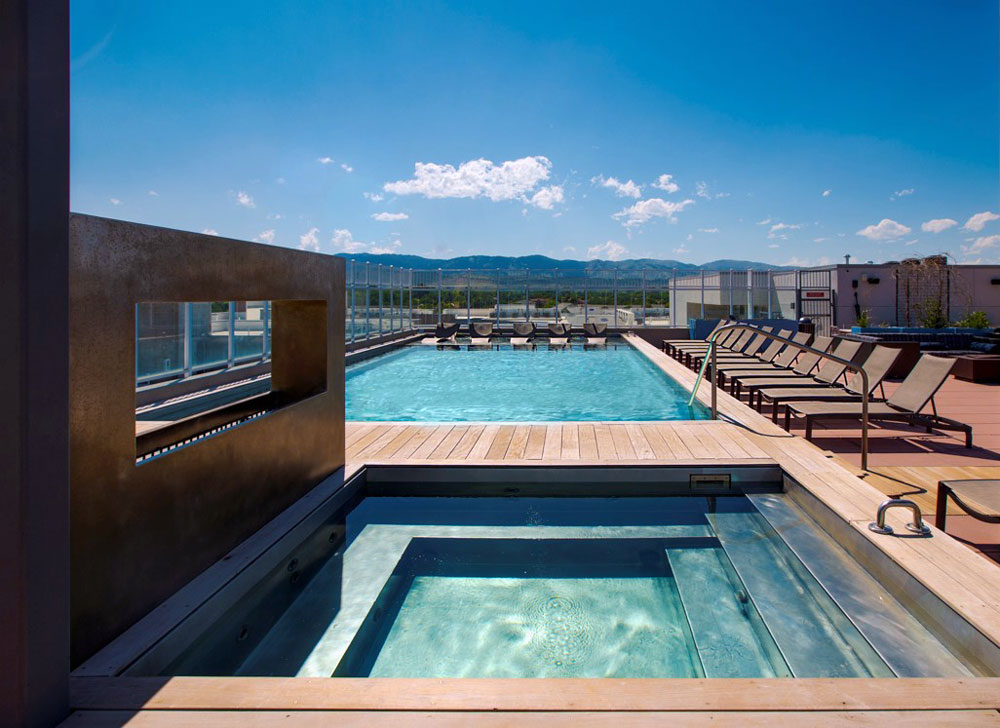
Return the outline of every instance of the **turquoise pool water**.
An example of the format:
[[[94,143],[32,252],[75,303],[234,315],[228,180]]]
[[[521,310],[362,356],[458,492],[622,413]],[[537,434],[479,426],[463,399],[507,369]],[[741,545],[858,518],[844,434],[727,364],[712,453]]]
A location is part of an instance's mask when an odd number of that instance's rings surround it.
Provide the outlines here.
[[[708,410],[698,403],[689,408],[687,391],[657,369],[646,357],[627,344],[595,348],[571,347],[549,349],[544,344],[528,350],[504,346],[489,348],[440,348],[426,345],[410,346],[346,368],[346,419],[358,421],[620,421],[708,419]]]

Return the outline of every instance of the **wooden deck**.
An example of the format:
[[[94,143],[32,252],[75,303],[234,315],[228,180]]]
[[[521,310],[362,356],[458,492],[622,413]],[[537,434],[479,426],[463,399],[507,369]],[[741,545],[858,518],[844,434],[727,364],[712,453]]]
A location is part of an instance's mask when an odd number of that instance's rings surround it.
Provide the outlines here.
[[[75,678],[73,705],[78,711],[65,725],[89,726],[232,725],[365,725],[390,722],[394,725],[657,725],[669,722],[683,725],[884,725],[887,721],[918,720],[935,725],[1000,725],[1000,679],[871,680],[375,680],[252,678]],[[719,409],[725,421],[675,422],[453,423],[349,423],[345,437],[348,475],[366,465],[397,464],[545,465],[554,467],[588,465],[695,465],[776,464],[847,522],[858,536],[882,551],[990,639],[1000,645],[1000,569],[940,531],[928,539],[878,536],[866,529],[885,493],[856,477],[851,464],[773,425],[769,420],[720,392]],[[696,375],[637,339],[632,343],[683,386],[692,387]],[[906,516],[893,511],[888,521],[903,534]],[[708,387],[698,397],[707,403]]]

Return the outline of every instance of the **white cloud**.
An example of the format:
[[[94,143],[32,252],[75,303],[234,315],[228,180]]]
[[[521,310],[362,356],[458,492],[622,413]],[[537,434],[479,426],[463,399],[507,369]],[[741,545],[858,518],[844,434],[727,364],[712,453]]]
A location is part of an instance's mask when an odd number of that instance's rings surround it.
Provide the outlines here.
[[[564,200],[564,194],[562,186],[555,185],[542,187],[530,198],[529,203],[541,209],[548,210],[553,209],[554,204],[562,203]]]
[[[365,198],[373,202],[379,202],[385,199],[383,194],[377,193],[364,192],[363,195]]]
[[[688,199],[678,202],[669,202],[659,198],[650,198],[639,202],[611,216],[616,219],[624,220],[622,224],[626,227],[631,227],[642,224],[653,218],[667,218],[672,222],[676,222],[676,215],[689,205],[694,204],[694,200]]]
[[[320,252],[320,246],[318,238],[319,229],[317,227],[313,227],[299,237],[300,242],[298,247],[302,250],[306,250],[314,252]]]
[[[696,183],[696,195],[706,199],[711,199],[728,197],[729,193],[722,192],[716,193],[711,192],[706,182],[702,181]]]
[[[678,191],[679,187],[673,180],[673,176],[669,174],[661,174],[652,185],[655,188],[660,189],[668,193],[674,193]]]
[[[122,200],[112,197],[113,198],[109,198],[110,205],[111,204],[115,206],[119,206],[123,204]]]
[[[282,219],[283,215],[276,213],[270,213],[266,215],[266,219],[271,220],[278,220]]]
[[[219,234],[217,230],[210,228],[206,228],[201,231],[202,235],[203,234],[215,236],[218,236]]]
[[[767,235],[768,239],[787,239],[787,234],[780,233],[784,230],[791,230],[800,229],[804,226],[801,224],[791,224],[780,222],[772,224]]]
[[[984,250],[996,247],[1000,244],[1000,235],[990,235],[992,236],[981,237],[977,238],[971,246],[962,246],[962,250],[967,254],[973,254],[981,252]]]
[[[942,218],[940,219],[933,219],[922,223],[921,228],[924,232],[929,232],[938,233],[955,226],[958,224],[956,220],[948,218]]]
[[[573,246],[566,246],[562,248],[562,252],[567,253],[575,253],[577,249]]]
[[[906,246],[911,246],[917,244],[919,241],[919,239],[914,239],[907,241],[903,244]]]
[[[340,166],[345,172],[350,173],[354,171],[353,167],[343,162]]]
[[[487,159],[477,159],[461,163],[457,168],[450,164],[416,163],[413,178],[386,183],[382,188],[387,192],[400,195],[418,194],[428,198],[487,198],[494,202],[516,200],[548,210],[553,204],[563,200],[563,188],[558,186],[536,189],[540,183],[549,178],[552,164],[545,156],[534,156],[504,162],[498,165]]]
[[[963,227],[968,230],[977,232],[981,231],[988,222],[995,220],[1000,219],[1000,216],[990,211],[984,211],[973,215],[970,217]]]
[[[624,246],[614,241],[609,240],[602,244],[592,246],[587,249],[587,259],[594,259],[621,260],[627,255],[628,251]]]
[[[369,251],[371,254],[389,254],[398,252],[402,245],[401,240],[393,240],[389,246],[378,246],[373,244]]]
[[[236,194],[236,200],[238,205],[249,208],[255,208],[256,206],[255,202],[252,197],[246,191],[238,191]]]
[[[800,267],[808,267],[829,265],[831,261],[828,257],[824,256],[814,260],[793,256],[784,262],[782,265]]]
[[[719,232],[719,228],[715,227],[711,228],[698,228],[698,231],[704,233],[717,233]]]
[[[770,244],[769,243],[768,248],[772,249],[776,249],[780,248],[780,245],[778,244]]]
[[[813,242],[818,243],[824,242],[830,239],[829,237],[818,237],[813,239]]]
[[[328,156],[316,158],[318,162],[323,165],[327,165],[333,163],[334,159]]]
[[[686,245],[682,244],[678,247],[673,249],[673,253],[678,254],[685,254],[690,252],[690,249]]]
[[[384,222],[390,222],[404,220],[408,219],[408,214],[404,213],[399,213],[382,212],[371,215],[371,218],[377,221]]]
[[[148,190],[147,194],[150,196],[156,197],[160,196],[158,192],[155,190],[150,189],[152,190]]]
[[[856,232],[857,235],[865,237],[873,241],[884,241],[893,240],[903,236],[911,232],[911,228],[887,218],[880,221],[878,224],[870,225]]]
[[[829,197],[831,193],[831,189],[827,189],[822,192],[822,197]]]
[[[265,243],[269,244],[273,244],[275,240],[276,236],[276,231],[273,229],[268,229],[259,233],[254,239],[256,241]]]
[[[768,225],[772,223],[772,219],[770,218],[766,218],[762,220],[761,220],[756,223],[756,225],[761,226],[763,226]]]
[[[625,182],[620,181],[614,177],[605,178],[602,176],[596,176],[591,179],[591,183],[614,190],[617,196],[622,197],[630,197],[638,199],[641,195],[641,188],[634,181],[630,179]]]
[[[909,188],[907,189],[899,190],[892,193],[889,199],[893,201],[900,198],[911,195],[915,192],[915,188]]]
[[[347,229],[335,229],[332,236],[331,242],[335,249],[347,253],[356,253],[361,252],[366,248],[366,244],[362,242],[354,240],[351,231]]]

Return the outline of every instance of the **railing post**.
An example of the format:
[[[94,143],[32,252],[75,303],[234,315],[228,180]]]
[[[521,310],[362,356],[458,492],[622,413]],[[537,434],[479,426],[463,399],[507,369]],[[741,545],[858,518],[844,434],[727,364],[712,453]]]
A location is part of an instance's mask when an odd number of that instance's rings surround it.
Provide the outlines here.
[[[471,327],[471,269],[467,269],[467,322]]]
[[[370,263],[366,261],[365,266],[365,339],[367,340],[371,335],[371,330],[370,295],[371,291],[370,284]]]
[[[559,289],[558,278],[558,269],[553,269],[554,295],[554,319],[555,323],[559,323],[558,298]]]
[[[380,262],[377,266],[377,279],[378,307],[379,335],[380,337],[382,335],[383,327],[383,307],[382,284],[382,265]]]
[[[525,268],[525,321],[530,322],[530,300],[529,296],[530,276],[530,269]]]
[[[747,275],[747,319],[753,318],[753,271],[748,268]]]
[[[702,268],[700,278],[700,317],[702,320],[705,319],[705,270]]]
[[[612,324],[613,328],[617,328],[618,298],[617,275],[617,269],[614,269],[613,274],[613,301]]]
[[[729,269],[728,290],[729,312],[730,319],[733,315],[733,290],[734,284],[733,273],[733,269]]]
[[[645,328],[646,324],[646,286],[645,269],[641,270],[642,282],[642,318],[643,322],[642,324]]]
[[[715,344],[715,339],[713,338],[710,344],[711,356],[711,368],[709,373],[712,381],[711,400],[711,404],[712,420],[718,419],[717,391],[718,383],[716,372],[717,370],[717,348]]]
[[[441,267],[438,270],[438,317],[438,324],[441,325],[443,320],[442,295],[442,278],[443,276]]]
[[[233,367],[235,356],[235,301],[228,301],[228,336],[227,367]]]
[[[772,302],[773,294],[772,296],[773,282],[773,271],[767,271],[767,294],[768,298],[767,311],[768,320],[772,319]]]
[[[389,329],[390,335],[394,330],[394,318],[393,295],[394,291],[393,280],[393,273],[394,267],[389,264],[388,275],[388,284],[387,288],[389,296]]]
[[[192,309],[192,303],[188,302],[183,304],[184,308],[183,319],[184,332],[183,363],[183,377],[189,377],[192,373],[193,350]]]
[[[351,282],[351,335],[350,339],[353,344],[356,338],[356,261],[350,260]],[[268,307],[266,303],[264,307]]]
[[[673,328],[677,326],[676,309],[675,307],[677,291],[677,269],[673,268],[671,272],[671,280],[668,289],[669,300],[668,302],[670,314],[670,324]]]
[[[589,300],[588,296],[589,288],[589,280],[585,270],[583,273],[584,301],[584,324],[588,323],[589,309]]]
[[[266,359],[270,356],[271,334],[271,318],[270,301],[266,299],[263,303],[263,325],[264,329],[263,334],[263,358]],[[352,310],[352,332],[353,330],[353,308]]]
[[[501,273],[498,267],[497,272],[496,304],[496,314],[495,318],[497,327],[500,328],[500,297],[501,277]]]
[[[414,329],[413,320],[413,269],[409,269],[408,278],[408,288],[409,316],[408,320],[410,329]]]

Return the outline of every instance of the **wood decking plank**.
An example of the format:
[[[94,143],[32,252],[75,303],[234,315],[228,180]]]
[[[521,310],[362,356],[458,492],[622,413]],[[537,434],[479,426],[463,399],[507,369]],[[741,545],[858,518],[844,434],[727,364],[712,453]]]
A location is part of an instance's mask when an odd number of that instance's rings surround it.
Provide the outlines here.
[[[641,425],[633,424],[626,424],[625,429],[637,459],[644,460],[654,459],[657,456],[644,434],[645,429]]]
[[[561,459],[577,460],[580,459],[580,451],[579,430],[577,425],[571,423],[561,425]]]
[[[562,442],[562,427],[558,424],[550,424],[545,427],[545,439],[542,457],[545,460],[555,460],[561,458]]]
[[[626,425],[615,423],[609,425],[616,453],[619,460],[635,460],[637,456],[630,439]]]
[[[500,425],[486,425],[481,429],[479,437],[467,455],[467,459],[476,460],[485,458],[500,428]]]
[[[610,426],[605,423],[597,423],[594,427],[599,459],[604,460],[617,460],[618,456],[613,441]]]
[[[504,425],[499,428],[494,439],[485,456],[486,460],[503,460],[506,455],[509,446],[514,433],[514,426],[510,425]]]
[[[511,441],[504,459],[523,459],[531,429],[529,425],[518,425],[515,428]]]
[[[579,425],[580,457],[583,459],[597,460],[598,456],[598,449],[594,425],[590,423],[583,423]]]
[[[462,427],[455,430],[461,430],[461,435],[455,446],[445,458],[450,459],[464,459],[468,457],[486,429],[485,426],[479,425]]]
[[[528,460],[540,460],[543,456],[546,433],[546,427],[543,425],[531,425],[527,445],[526,445],[524,457]]]
[[[441,426],[429,426],[431,433],[427,439],[419,446],[415,449],[411,456],[414,459],[422,459],[429,458],[434,451],[439,447],[444,439],[454,428],[449,425],[443,425]]]

